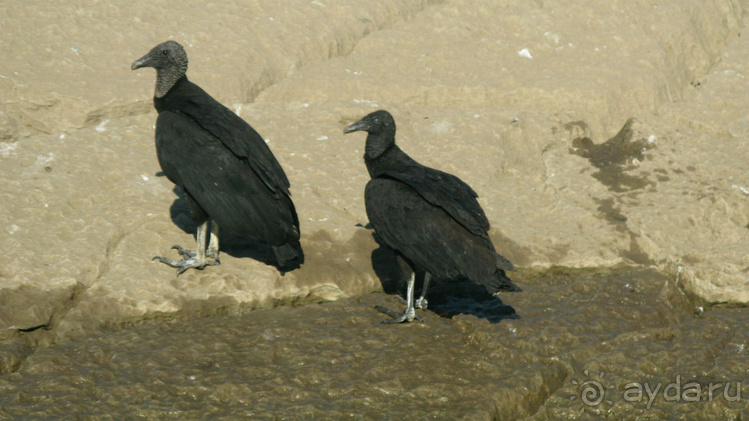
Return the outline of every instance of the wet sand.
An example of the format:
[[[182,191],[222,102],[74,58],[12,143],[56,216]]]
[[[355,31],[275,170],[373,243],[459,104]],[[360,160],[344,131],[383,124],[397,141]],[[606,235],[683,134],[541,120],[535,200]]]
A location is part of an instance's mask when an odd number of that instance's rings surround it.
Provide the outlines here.
[[[397,325],[379,324],[386,316],[373,310],[374,305],[401,308],[394,295],[374,294],[334,302],[189,319],[155,321],[36,351],[17,372],[0,377],[0,417],[112,419],[136,418],[155,419],[440,419],[491,420],[521,419],[546,420],[571,419],[742,419],[749,414],[749,353],[749,311],[744,308],[699,309],[686,299],[670,280],[649,269],[604,271],[556,269],[545,273],[522,272],[514,274],[526,291],[486,302],[465,298],[444,303],[438,289],[431,302],[437,311],[420,311],[426,322]],[[632,383],[662,388],[654,399],[625,394]],[[698,383],[702,401],[687,401],[685,385]],[[669,391],[669,400],[661,390],[680,377],[680,392]],[[709,400],[708,385],[720,383]],[[451,318],[436,314],[462,311]],[[595,394],[597,384],[603,392],[599,401]],[[725,384],[732,388],[724,395]]]

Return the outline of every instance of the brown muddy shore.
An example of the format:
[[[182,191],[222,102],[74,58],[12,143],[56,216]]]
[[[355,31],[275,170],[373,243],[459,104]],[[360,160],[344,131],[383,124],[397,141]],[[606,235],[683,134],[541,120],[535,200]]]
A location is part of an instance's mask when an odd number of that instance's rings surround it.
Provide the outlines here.
[[[426,322],[400,325],[380,324],[386,316],[373,310],[373,305],[402,306],[392,295],[374,294],[326,303],[176,320],[158,320],[36,351],[17,372],[0,377],[0,419],[408,419],[468,420],[655,419],[744,420],[749,414],[749,311],[745,308],[698,308],[670,280],[649,269],[624,269],[599,271],[556,269],[542,273],[523,271],[515,275],[525,291],[486,301],[468,295],[448,303],[437,287],[430,303],[437,311],[420,311]]]

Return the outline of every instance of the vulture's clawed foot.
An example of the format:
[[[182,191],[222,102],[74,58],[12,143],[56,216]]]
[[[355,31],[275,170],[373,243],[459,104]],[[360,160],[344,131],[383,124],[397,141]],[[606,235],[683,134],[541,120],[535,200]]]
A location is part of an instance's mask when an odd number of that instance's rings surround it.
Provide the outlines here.
[[[403,313],[399,313],[379,305],[375,306],[375,308],[378,311],[384,313],[388,315],[393,319],[389,320],[384,320],[380,323],[400,323],[411,322],[415,320],[422,322],[424,322],[423,318],[416,314],[413,308],[405,310]]]
[[[414,304],[415,308],[425,310],[427,309],[428,303],[427,299],[425,297],[421,297],[418,299],[416,299]]]
[[[198,259],[196,250],[190,250],[182,248],[181,246],[176,245],[171,248],[178,250],[179,255],[183,256],[183,260],[174,260],[160,256],[156,256],[151,260],[158,260],[165,264],[177,269],[177,276],[192,268],[201,270],[206,266],[212,266],[219,265],[221,261],[217,260],[218,254],[213,258],[216,260]]]
[[[215,260],[215,263],[211,262],[206,264],[210,265],[220,265],[219,250],[217,249],[209,247],[206,251],[206,258],[211,258]],[[186,258],[193,258],[193,259],[197,257],[197,250],[191,250],[182,248],[181,246],[176,245],[171,248],[176,249],[180,255]]]

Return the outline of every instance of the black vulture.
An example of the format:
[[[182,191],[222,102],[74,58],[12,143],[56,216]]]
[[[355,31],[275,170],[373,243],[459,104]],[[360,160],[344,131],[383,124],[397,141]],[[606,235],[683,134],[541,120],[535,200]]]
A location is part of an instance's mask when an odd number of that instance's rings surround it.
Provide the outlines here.
[[[491,295],[499,291],[522,291],[507,276],[505,271],[513,270],[512,263],[497,253],[487,233],[490,227],[489,221],[477,200],[478,196],[472,188],[455,176],[420,164],[410,157],[395,144],[396,127],[393,117],[387,111],[379,110],[368,115],[359,121],[345,128],[344,133],[367,131],[364,160],[371,178],[365,189],[365,202],[367,215],[377,237],[411,267],[412,273],[407,283],[406,310],[400,314],[378,305],[378,310],[392,316],[391,323],[421,320],[414,308],[427,308],[426,292],[432,276],[441,280],[469,280],[484,286]],[[425,276],[421,297],[414,302],[415,269],[424,270]]]
[[[183,189],[193,220],[197,227],[197,250],[187,250],[175,245],[183,260],[173,260],[159,256],[153,258],[178,269],[178,275],[190,268],[202,269],[207,265],[219,265],[218,226],[240,237],[258,240],[272,246],[279,268],[292,269],[302,264],[304,258],[300,243],[299,221],[289,190],[290,184],[282,168],[263,139],[250,125],[185,77],[188,61],[184,48],[176,41],[167,41],[156,46],[147,54],[133,63],[131,69],[151,67],[157,70],[154,105],[158,113],[155,132],[156,151],[160,166],[168,179]],[[210,240],[206,251],[206,239],[210,224]]]

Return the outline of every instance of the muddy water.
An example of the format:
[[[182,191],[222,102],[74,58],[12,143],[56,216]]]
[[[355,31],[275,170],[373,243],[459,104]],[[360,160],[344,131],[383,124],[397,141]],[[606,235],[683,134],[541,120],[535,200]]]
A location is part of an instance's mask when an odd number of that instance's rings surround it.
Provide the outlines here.
[[[379,324],[386,316],[373,310],[374,305],[401,308],[394,295],[374,294],[328,303],[192,319],[154,321],[74,342],[38,349],[16,372],[0,376],[0,418],[173,419],[217,418],[282,419],[561,419],[747,419],[749,391],[749,308],[701,309],[683,296],[673,282],[650,270],[627,269],[616,271],[551,271],[514,273],[524,293],[502,295],[503,302],[472,296],[448,300],[438,288],[429,303],[436,311],[421,311],[426,322],[403,325]],[[638,402],[632,383],[660,390],[651,400],[645,391]],[[664,396],[662,388],[678,380],[680,390]],[[603,393],[599,402],[590,392],[591,385],[600,385]],[[707,395],[709,384],[732,385],[727,394],[721,386]],[[695,384],[699,385],[700,402],[693,402]]]

